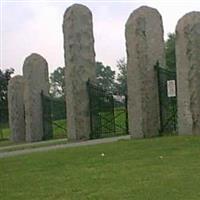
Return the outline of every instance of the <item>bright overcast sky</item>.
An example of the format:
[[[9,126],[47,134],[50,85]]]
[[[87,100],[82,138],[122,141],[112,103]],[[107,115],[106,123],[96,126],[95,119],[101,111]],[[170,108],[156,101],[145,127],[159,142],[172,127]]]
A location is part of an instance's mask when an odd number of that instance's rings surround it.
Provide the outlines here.
[[[64,66],[63,40],[62,27],[63,15],[67,7],[68,7],[74,3],[81,3],[89,7],[93,14],[93,22],[95,42],[96,60],[104,63],[104,65],[110,65],[114,69],[116,65],[116,61],[121,58],[126,57],[125,40],[124,31],[125,33],[125,24],[131,12],[141,6],[146,5],[156,8],[161,14],[163,18],[165,37],[166,39],[169,32],[174,32],[177,21],[181,17],[186,13],[192,11],[200,11],[200,0],[156,0],[108,1],[59,1],[36,0],[34,1],[1,0],[1,58],[0,62],[3,69],[11,67],[15,69],[15,74],[22,74],[22,67],[24,59],[29,55],[34,52],[41,54],[46,59],[49,64],[49,71],[51,72],[59,66]]]

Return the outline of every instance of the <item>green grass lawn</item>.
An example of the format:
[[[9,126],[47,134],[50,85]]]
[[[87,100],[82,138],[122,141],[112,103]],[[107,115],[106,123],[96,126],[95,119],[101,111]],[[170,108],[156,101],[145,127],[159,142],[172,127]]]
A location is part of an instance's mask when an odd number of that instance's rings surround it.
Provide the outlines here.
[[[0,199],[5,200],[53,200],[57,199],[62,200],[110,200],[115,199],[125,200],[127,199],[134,200],[200,200],[200,137],[175,137],[166,137],[126,141],[124,140],[114,143],[83,147],[71,148],[27,155],[0,159]],[[104,158],[100,155],[104,153]]]

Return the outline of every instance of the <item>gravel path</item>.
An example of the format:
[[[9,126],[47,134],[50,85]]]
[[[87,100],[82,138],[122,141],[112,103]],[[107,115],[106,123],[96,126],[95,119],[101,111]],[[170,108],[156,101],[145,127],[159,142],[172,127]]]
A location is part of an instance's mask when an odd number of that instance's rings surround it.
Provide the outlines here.
[[[97,139],[85,141],[79,142],[70,143],[66,144],[61,144],[50,146],[34,148],[35,149],[29,149],[19,150],[7,152],[1,152],[0,154],[0,158],[2,158],[14,156],[27,154],[35,152],[42,152],[56,149],[60,149],[72,147],[85,146],[89,145],[93,145],[107,143],[113,142],[124,139],[130,139],[130,135],[125,135],[127,136],[121,136],[109,138]]]

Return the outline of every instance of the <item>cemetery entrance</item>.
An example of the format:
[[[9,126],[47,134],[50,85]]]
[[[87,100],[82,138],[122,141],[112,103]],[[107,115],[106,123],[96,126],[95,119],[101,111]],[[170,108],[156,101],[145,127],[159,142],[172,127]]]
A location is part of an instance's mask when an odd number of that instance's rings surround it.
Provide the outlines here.
[[[90,139],[100,138],[107,137],[122,135],[128,134],[128,123],[127,102],[127,97],[123,95],[117,94],[119,93],[114,93],[104,90],[100,87],[90,81],[88,81],[87,85],[88,89],[90,108]]]
[[[176,133],[177,129],[177,106],[176,87],[176,72],[163,68],[158,65],[156,67],[157,71],[158,83],[159,99],[160,109],[160,135]]]

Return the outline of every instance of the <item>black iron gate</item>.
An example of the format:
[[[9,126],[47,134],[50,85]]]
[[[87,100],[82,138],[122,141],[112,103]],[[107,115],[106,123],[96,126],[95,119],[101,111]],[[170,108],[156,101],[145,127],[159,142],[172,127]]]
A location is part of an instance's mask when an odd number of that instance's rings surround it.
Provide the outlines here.
[[[47,96],[45,96],[42,92],[41,97],[42,97],[42,101],[43,121],[43,129],[44,135],[43,139],[45,140],[55,138],[65,138],[67,137],[66,118],[66,103],[64,99],[62,98],[55,98]]]
[[[91,139],[98,138],[108,137],[120,135],[128,134],[128,130],[127,109],[127,98],[124,96],[116,95],[107,91],[106,91],[99,87],[95,84],[89,81],[88,82],[87,84],[89,97],[90,107],[90,137]]]
[[[176,88],[176,72],[160,67],[157,63],[156,70],[157,68],[158,86],[159,94],[160,114],[160,135],[168,134],[172,134],[176,133],[177,129],[177,107]]]

